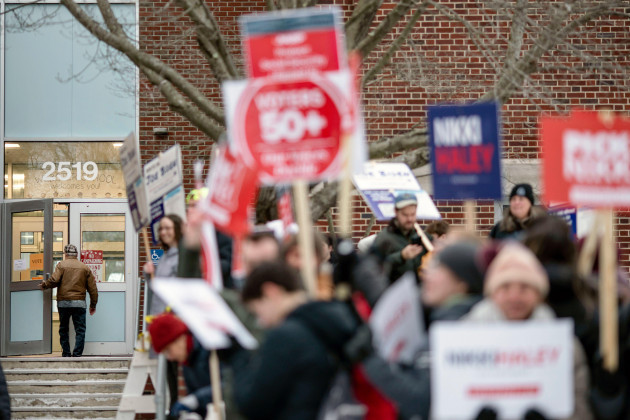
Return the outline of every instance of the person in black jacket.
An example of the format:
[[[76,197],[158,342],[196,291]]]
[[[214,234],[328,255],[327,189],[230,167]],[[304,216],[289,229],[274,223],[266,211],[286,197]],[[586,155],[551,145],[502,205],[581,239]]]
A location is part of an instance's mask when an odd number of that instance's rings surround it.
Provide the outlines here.
[[[205,418],[207,405],[212,401],[212,394],[209,373],[209,352],[203,348],[184,323],[174,314],[168,312],[155,317],[147,327],[150,334],[153,347],[157,353],[164,353],[168,361],[181,363],[188,395],[180,399],[171,406],[169,415],[176,417],[182,412],[195,412]]]
[[[242,300],[256,315],[260,324],[269,329],[258,351],[254,353],[239,349],[234,350],[229,360],[234,376],[233,394],[241,413],[249,419],[298,420],[315,420],[322,402],[337,371],[338,363],[332,354],[341,354],[343,345],[352,335],[359,324],[351,311],[345,303],[339,302],[310,301],[295,271],[282,262],[265,262],[256,267],[248,277],[242,292]]]
[[[6,381],[4,373],[0,364],[0,420],[10,420],[11,416],[10,402],[10,398]]]
[[[514,185],[509,196],[509,206],[504,213],[503,219],[494,226],[490,233],[490,238],[499,240],[506,239],[519,239],[532,221],[547,214],[542,208],[535,206],[535,200],[532,185],[525,183]]]

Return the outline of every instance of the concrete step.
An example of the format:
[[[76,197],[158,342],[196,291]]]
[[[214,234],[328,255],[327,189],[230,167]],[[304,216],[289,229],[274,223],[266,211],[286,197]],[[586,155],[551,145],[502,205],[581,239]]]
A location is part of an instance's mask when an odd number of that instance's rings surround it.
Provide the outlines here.
[[[66,393],[64,394],[11,394],[11,408],[34,407],[88,407],[103,406],[110,407],[119,405],[122,393]]]
[[[44,418],[59,419],[94,419],[115,417],[119,405],[131,362],[131,357],[89,357],[73,358],[51,357],[4,358],[0,359],[6,377],[12,405],[12,419],[40,419]]]
[[[28,369],[41,368],[54,369],[77,368],[120,368],[129,367],[131,361],[131,357],[92,357],[70,358],[54,357],[52,358],[0,358],[0,362],[4,370],[30,368]]]
[[[55,419],[102,419],[115,418],[117,413],[118,406],[112,406],[110,407],[74,407],[70,409],[66,407],[54,407],[34,408],[30,407],[24,408],[12,408],[11,419],[32,419],[36,418]]]
[[[65,381],[86,380],[125,379],[128,372],[128,368],[114,368],[110,369],[94,368],[57,369],[39,368],[33,369],[8,369],[4,371],[7,382],[11,381],[30,380],[55,380],[60,379]]]
[[[119,380],[95,380],[65,381],[61,380],[45,381],[32,380],[28,381],[13,381],[7,384],[10,394],[14,393],[21,394],[30,393],[41,394],[45,393],[50,394],[59,394],[83,392],[105,393],[109,392],[118,393],[122,392],[126,381],[121,379]]]

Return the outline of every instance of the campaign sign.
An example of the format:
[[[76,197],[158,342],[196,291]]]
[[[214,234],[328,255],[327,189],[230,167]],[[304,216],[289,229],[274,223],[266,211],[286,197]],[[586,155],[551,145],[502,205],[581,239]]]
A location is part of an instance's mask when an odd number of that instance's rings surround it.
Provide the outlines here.
[[[186,220],[185,198],[184,189],[182,185],[182,167],[180,146],[176,144],[146,164],[144,168],[144,176],[146,192],[149,205],[149,214],[153,241],[154,245],[158,243],[158,225],[161,218],[168,214],[175,214]]]
[[[155,293],[171,307],[189,328],[205,349],[220,349],[230,347],[230,336],[235,338],[242,347],[252,350],[259,345],[256,340],[240,321],[220,296],[217,291],[201,279],[177,278],[158,278],[151,280],[151,287]]]
[[[146,191],[140,162],[139,151],[134,134],[132,132],[124,141],[122,145],[119,149],[121,164],[125,181],[129,207],[136,232],[137,232],[149,223],[149,209]]]
[[[549,202],[569,202],[577,206],[588,206],[596,208],[613,208],[630,206],[630,119],[613,117],[610,121],[602,121],[598,112],[572,112],[569,118],[542,117],[541,132],[543,147],[543,173],[545,200]]]
[[[471,419],[486,405],[496,409],[499,419],[521,419],[526,411],[533,407],[537,408],[549,418],[569,418],[574,410],[573,361],[573,323],[570,318],[545,322],[497,322],[493,323],[461,322],[439,322],[432,325],[429,333],[432,350],[431,367],[431,405],[433,418],[446,420]]]
[[[103,250],[81,250],[80,260],[89,267],[93,274],[97,283],[104,281],[104,269]]]
[[[428,127],[435,199],[491,199],[500,200],[502,196],[501,185],[499,123],[499,109],[497,103],[493,102],[458,106],[453,104],[428,107]]]
[[[312,8],[242,16],[240,23],[248,77],[252,78],[300,73],[335,71],[345,66],[346,61],[342,27],[339,8],[333,7],[325,10]]]
[[[218,229],[233,236],[245,235],[250,229],[248,215],[257,187],[257,180],[255,171],[242,163],[240,159],[232,153],[226,144],[220,144],[210,169],[207,181],[208,193],[206,200],[202,201],[202,209]]]
[[[388,361],[406,363],[412,363],[419,350],[427,343],[420,306],[420,300],[418,296],[415,276],[411,273],[407,273],[383,293],[376,304],[369,319],[369,323],[373,336],[375,347],[379,355]]]
[[[547,210],[548,214],[554,216],[559,217],[565,220],[570,229],[570,230],[574,237],[577,237],[578,231],[578,223],[577,216],[578,212],[577,208],[569,205],[556,205],[554,206],[549,206]]]
[[[233,144],[233,152],[238,152],[244,163],[251,168],[256,169],[260,180],[266,184],[288,183],[301,179],[314,181],[336,177],[341,169],[341,156],[340,149],[342,134],[351,132],[353,127],[349,101],[351,77],[349,71],[324,76],[313,74],[303,78],[278,80],[261,78],[248,81],[231,81],[223,84],[223,93],[229,137]]]
[[[416,215],[418,219],[441,219],[440,214],[427,192],[422,189],[410,168],[405,163],[387,162],[367,162],[364,166],[362,174],[353,174],[353,182],[374,214],[378,221],[391,220],[395,215],[394,201],[397,194],[408,193],[415,194],[418,202]]]

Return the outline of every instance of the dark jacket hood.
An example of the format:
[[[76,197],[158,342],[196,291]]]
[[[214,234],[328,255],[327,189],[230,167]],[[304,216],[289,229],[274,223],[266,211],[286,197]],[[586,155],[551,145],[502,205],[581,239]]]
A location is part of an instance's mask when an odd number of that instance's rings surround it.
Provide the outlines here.
[[[359,322],[358,318],[347,303],[336,301],[327,302],[323,301],[313,301],[302,305],[289,314],[286,320],[294,320],[302,323],[308,326],[316,335],[331,351],[336,352],[341,351],[344,344],[354,333],[359,326]]]

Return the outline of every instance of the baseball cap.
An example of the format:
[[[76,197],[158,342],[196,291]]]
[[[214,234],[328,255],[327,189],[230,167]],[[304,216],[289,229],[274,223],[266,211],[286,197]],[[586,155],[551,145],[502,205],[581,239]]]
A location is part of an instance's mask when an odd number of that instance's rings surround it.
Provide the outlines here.
[[[417,199],[415,195],[416,194],[408,193],[400,193],[402,194],[398,194],[395,198],[395,208],[397,209],[401,209],[408,206],[413,205],[417,205]]]

